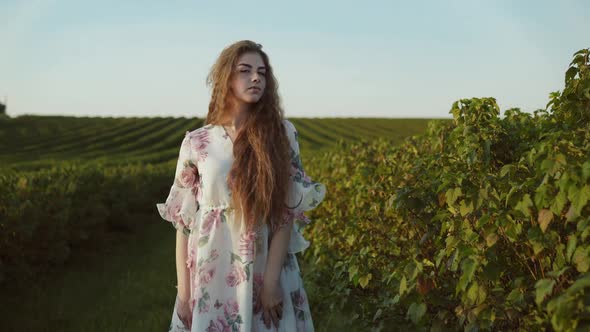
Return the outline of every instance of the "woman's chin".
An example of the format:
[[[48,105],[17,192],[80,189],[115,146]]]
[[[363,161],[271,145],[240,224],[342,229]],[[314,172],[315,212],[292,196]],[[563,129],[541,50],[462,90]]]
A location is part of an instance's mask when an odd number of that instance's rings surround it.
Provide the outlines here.
[[[248,98],[244,98],[243,101],[248,104],[254,104],[256,103],[261,99],[257,97],[252,98],[254,97],[250,97]]]

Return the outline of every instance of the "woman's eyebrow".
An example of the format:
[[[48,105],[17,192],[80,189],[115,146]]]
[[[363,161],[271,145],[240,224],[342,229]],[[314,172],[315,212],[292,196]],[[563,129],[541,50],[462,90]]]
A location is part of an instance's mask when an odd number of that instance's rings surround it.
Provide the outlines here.
[[[244,63],[240,63],[239,65],[238,63],[238,66],[243,65],[241,66],[246,66],[250,68],[251,68],[253,67],[249,64]],[[258,69],[266,69],[266,67],[264,66],[260,66],[262,67],[258,67]]]

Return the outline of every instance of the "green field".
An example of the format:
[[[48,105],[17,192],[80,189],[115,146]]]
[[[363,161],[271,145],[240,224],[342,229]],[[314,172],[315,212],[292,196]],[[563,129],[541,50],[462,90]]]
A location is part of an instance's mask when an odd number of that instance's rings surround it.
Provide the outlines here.
[[[127,163],[147,163],[154,164],[170,161],[177,158],[180,143],[186,131],[194,130],[203,125],[203,119],[171,118],[97,118],[46,116],[21,116],[10,120],[0,120],[0,165],[21,171],[28,171],[46,168],[63,161],[101,161],[105,165],[115,165]],[[304,154],[323,149],[329,149],[337,144],[338,140],[353,141],[363,138],[370,140],[379,137],[391,138],[395,143],[407,136],[414,135],[424,131],[428,119],[328,118],[290,118],[300,133],[300,144]]]
[[[140,209],[134,210],[131,204],[117,209],[131,211],[113,227],[107,227],[94,234],[92,230],[109,218],[109,214],[100,210],[108,209],[110,204],[90,193],[96,188],[88,187],[68,196],[63,189],[57,196],[49,187],[32,189],[25,194],[5,195],[4,202],[13,201],[23,204],[23,195],[43,206],[40,212],[32,206],[14,208],[15,212],[37,210],[37,215],[29,219],[27,211],[14,218],[20,225],[6,221],[5,225],[19,233],[32,233],[62,248],[46,256],[42,243],[21,236],[6,248],[18,251],[31,266],[36,259],[53,262],[41,267],[25,268],[22,280],[2,283],[2,299],[0,319],[7,330],[62,331],[164,331],[170,321],[175,293],[174,231],[167,222],[159,219],[155,210],[150,214],[145,214],[157,199],[165,199],[165,191],[171,182],[180,142],[185,132],[202,126],[202,119],[171,118],[91,118],[36,116],[22,116],[17,118],[0,121],[0,160],[5,173],[30,174],[29,187],[45,186],[69,187],[80,182],[101,183],[92,173],[104,166],[106,170],[124,168],[130,164],[152,164],[159,168],[161,182],[154,182],[154,187],[163,187],[159,194],[137,204]],[[358,118],[323,119],[291,118],[299,132],[301,148],[304,161],[324,151],[332,151],[339,143],[386,138],[394,144],[406,137],[424,132],[428,119],[380,119]],[[57,224],[53,231],[69,227],[53,215],[55,209],[45,208],[56,201],[69,201],[81,196],[89,196],[88,200],[81,199],[78,204],[99,206],[98,212],[85,208],[79,212],[75,202],[67,209],[71,215],[93,215],[89,225],[75,225],[81,229],[76,237],[47,235],[52,223]],[[342,310],[336,310],[331,315],[313,316],[317,331],[329,331],[337,326],[345,327]],[[101,165],[89,172],[78,168],[65,172],[58,169],[49,174],[43,173],[55,166],[92,164],[99,161]],[[306,281],[311,303],[321,303],[322,285],[310,284]],[[300,258],[304,279],[311,263]],[[73,178],[65,175],[63,184],[56,184],[61,174],[76,174]],[[100,185],[104,192],[118,189]],[[132,189],[120,195],[134,194]],[[80,180],[80,173],[88,180]]]

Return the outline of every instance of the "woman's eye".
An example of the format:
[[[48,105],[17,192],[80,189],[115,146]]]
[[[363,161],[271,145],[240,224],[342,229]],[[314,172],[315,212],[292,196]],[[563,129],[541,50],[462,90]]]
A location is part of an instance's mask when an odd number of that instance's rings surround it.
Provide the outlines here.
[[[242,70],[239,72],[248,72],[248,70]]]
[[[260,72],[259,74],[263,76],[266,76],[266,73]]]

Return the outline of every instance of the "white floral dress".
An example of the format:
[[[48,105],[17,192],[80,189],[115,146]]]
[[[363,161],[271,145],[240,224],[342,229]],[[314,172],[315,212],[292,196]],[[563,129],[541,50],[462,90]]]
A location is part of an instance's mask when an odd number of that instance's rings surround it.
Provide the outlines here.
[[[222,126],[208,124],[186,134],[182,142],[173,185],[165,203],[156,204],[160,216],[188,236],[188,258],[186,263],[190,273],[190,306],[192,313],[192,331],[243,331],[314,331],[310,309],[295,253],[305,250],[310,244],[302,235],[302,228],[311,221],[302,213],[314,209],[324,198],[327,189],[323,184],[312,181],[305,173],[301,163],[297,131],[292,123],[285,118],[283,122],[291,144],[291,177],[292,185],[288,195],[284,221],[293,219],[291,235],[286,258],[280,274],[280,285],[283,291],[283,311],[278,330],[271,323],[271,330],[265,327],[262,317],[262,311],[254,314],[253,309],[262,285],[271,233],[265,224],[259,234],[246,228],[243,222],[234,216],[230,203],[231,194],[226,179],[233,160],[233,143]],[[178,296],[175,303],[169,331],[189,331],[177,315]]]

